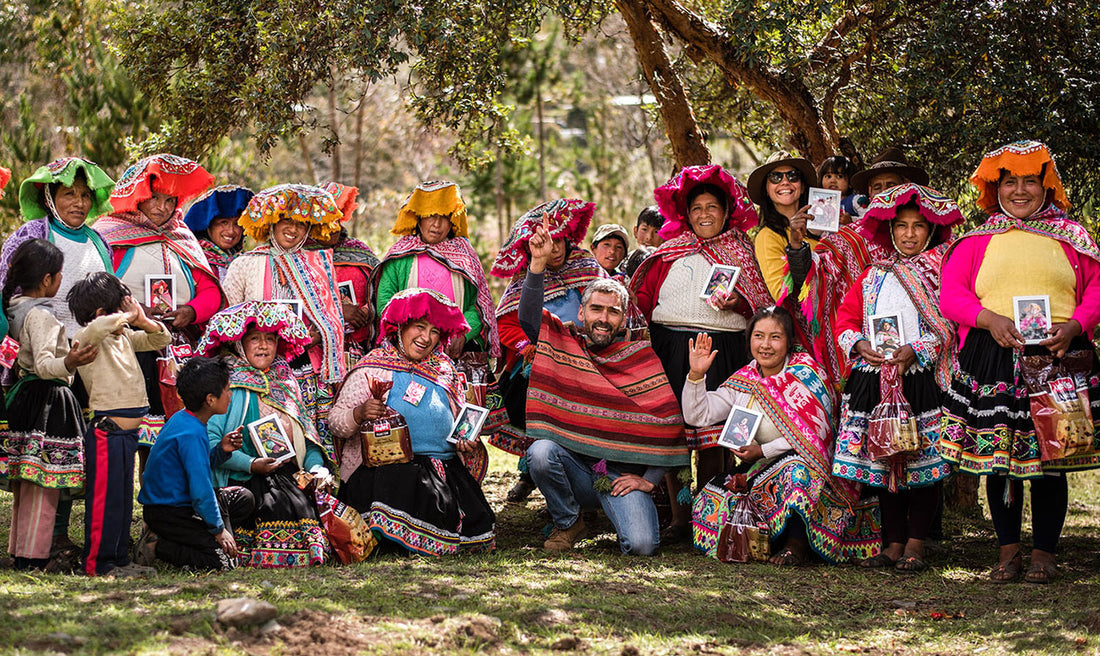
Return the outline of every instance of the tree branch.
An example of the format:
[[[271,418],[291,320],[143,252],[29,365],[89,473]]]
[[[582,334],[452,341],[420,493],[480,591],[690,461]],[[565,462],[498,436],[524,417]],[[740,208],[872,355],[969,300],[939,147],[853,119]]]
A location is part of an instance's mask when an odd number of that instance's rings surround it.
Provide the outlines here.
[[[839,46],[847,35],[854,29],[866,22],[874,13],[873,5],[869,3],[852,8],[842,15],[808,55],[807,60],[813,64],[817,64],[826,67],[836,62],[840,55]]]

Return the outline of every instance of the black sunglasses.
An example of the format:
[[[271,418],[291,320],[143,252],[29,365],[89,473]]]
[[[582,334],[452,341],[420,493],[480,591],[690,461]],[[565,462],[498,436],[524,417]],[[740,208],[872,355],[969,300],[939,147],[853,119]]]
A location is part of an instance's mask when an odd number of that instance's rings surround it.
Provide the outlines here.
[[[784,172],[772,170],[767,176],[768,181],[779,184],[785,176],[788,182],[798,182],[802,180],[802,174],[797,170],[792,170]]]

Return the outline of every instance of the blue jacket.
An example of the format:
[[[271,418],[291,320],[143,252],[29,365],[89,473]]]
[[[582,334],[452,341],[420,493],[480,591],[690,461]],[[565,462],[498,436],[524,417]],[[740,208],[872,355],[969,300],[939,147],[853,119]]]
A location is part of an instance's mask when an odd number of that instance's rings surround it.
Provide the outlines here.
[[[224,530],[224,526],[216,498],[212,479],[210,446],[208,442],[206,426],[188,410],[175,413],[163,426],[148,458],[138,501],[144,505],[162,505],[180,507],[191,507],[206,523],[210,533],[216,534]]]

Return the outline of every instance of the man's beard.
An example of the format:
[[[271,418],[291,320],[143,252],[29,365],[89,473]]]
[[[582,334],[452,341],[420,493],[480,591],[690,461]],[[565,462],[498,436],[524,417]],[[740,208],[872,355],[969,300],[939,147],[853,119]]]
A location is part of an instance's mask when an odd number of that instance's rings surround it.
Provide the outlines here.
[[[585,323],[584,332],[586,340],[590,346],[603,348],[613,342],[620,331],[609,323],[598,321],[590,324]],[[604,328],[608,331],[597,336],[594,332],[596,328]]]

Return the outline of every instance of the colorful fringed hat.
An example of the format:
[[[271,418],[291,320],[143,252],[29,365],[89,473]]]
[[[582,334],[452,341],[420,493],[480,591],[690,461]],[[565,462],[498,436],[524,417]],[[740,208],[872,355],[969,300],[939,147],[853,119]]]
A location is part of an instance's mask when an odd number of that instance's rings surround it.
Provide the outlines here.
[[[468,222],[465,205],[458,185],[449,181],[429,181],[417,185],[407,198],[399,211],[397,219],[390,233],[401,236],[411,235],[416,228],[420,217],[436,214],[449,216],[456,237],[468,237]]]
[[[247,235],[260,242],[268,241],[271,227],[284,218],[311,225],[310,235],[317,239],[325,239],[340,229],[341,212],[330,193],[316,186],[296,184],[282,184],[260,191],[252,199],[238,221]]]
[[[87,159],[76,157],[68,157],[58,159],[37,169],[33,174],[21,183],[19,191],[20,210],[26,221],[44,218],[49,212],[48,207],[40,201],[41,190],[48,184],[59,184],[68,187],[73,185],[78,172],[83,172],[85,180],[93,195],[93,202],[85,222],[89,224],[99,217],[112,211],[111,196],[115,183],[110,177],[95,164]]]
[[[423,288],[409,288],[399,292],[392,297],[383,310],[381,317],[382,336],[387,337],[395,333],[403,326],[412,321],[425,319],[441,333],[440,344],[446,344],[452,336],[468,332],[470,328],[457,304],[439,292]]]
[[[659,233],[663,239],[669,240],[690,229],[688,218],[687,198],[692,189],[701,184],[712,184],[726,192],[730,225],[742,231],[746,231],[758,224],[758,216],[745,186],[719,165],[687,166],[664,185],[655,189],[654,194],[660,213],[666,220]]]
[[[1046,203],[1052,203],[1064,211],[1068,211],[1071,207],[1062,185],[1055,162],[1046,145],[1038,141],[1029,140],[1013,142],[986,154],[970,178],[971,183],[979,192],[978,207],[985,212],[1000,211],[997,189],[1003,171],[1019,176],[1037,175],[1041,177],[1043,186],[1047,191]]]
[[[858,225],[860,233],[871,241],[887,246],[891,244],[890,221],[894,219],[899,208],[914,201],[922,217],[935,227],[930,246],[945,242],[950,238],[953,227],[963,222],[965,218],[955,201],[928,187],[912,183],[906,183],[891,188],[873,197],[869,207]]]
[[[223,218],[230,218],[237,219],[243,213],[251,199],[255,194],[248,188],[236,185],[223,185],[210,190],[201,196],[188,210],[184,218],[186,224],[194,233],[200,233],[207,230],[213,220]]]
[[[341,222],[345,222],[353,218],[358,205],[357,198],[359,191],[357,187],[345,185],[337,182],[328,182],[318,186],[331,194],[341,214]]]
[[[499,251],[491,270],[492,275],[507,279],[526,269],[530,257],[527,247],[527,243],[537,227],[542,225],[542,214],[547,214],[549,219],[551,239],[563,239],[572,246],[577,246],[585,236],[595,211],[595,204],[577,199],[561,199],[544,203],[530,210],[517,220],[508,238]]]
[[[140,160],[128,168],[119,179],[111,195],[111,202],[116,212],[137,211],[137,206],[152,196],[153,191],[177,198],[178,206],[182,206],[208,189],[214,181],[214,177],[193,160],[170,154],[157,154]]]
[[[8,168],[0,167],[0,199],[4,198],[3,197],[3,190],[4,188],[10,180],[11,176],[11,172]]]
[[[288,361],[304,352],[311,340],[308,330],[304,323],[288,305],[282,303],[267,301],[248,301],[230,307],[220,311],[211,318],[195,351],[197,355],[214,356],[222,346],[240,341],[253,327],[263,332],[274,333],[279,337],[278,352]]]

